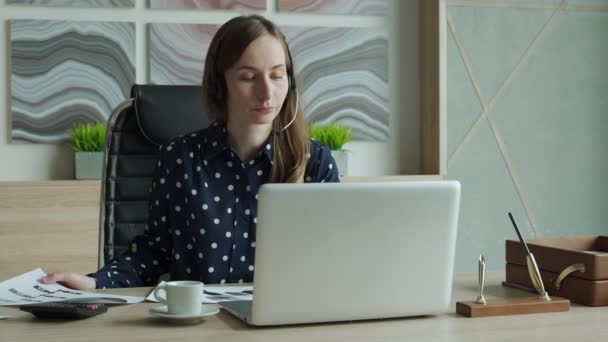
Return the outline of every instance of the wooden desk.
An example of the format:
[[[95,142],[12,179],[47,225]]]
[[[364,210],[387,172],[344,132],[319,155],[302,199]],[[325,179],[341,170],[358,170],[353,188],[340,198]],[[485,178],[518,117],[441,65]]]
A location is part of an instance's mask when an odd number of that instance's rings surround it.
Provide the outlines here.
[[[39,267],[48,272],[66,270],[84,273],[94,272],[97,268],[101,182],[97,180],[79,181],[0,182],[0,281],[16,276],[26,271]],[[345,182],[438,180],[442,177],[435,175],[360,177],[343,177]]]
[[[100,181],[42,181],[40,182],[0,182],[0,282],[40,266],[46,271],[70,270],[85,273],[97,270],[97,257],[98,253]]]
[[[0,341],[6,342],[13,341],[135,341],[158,342],[215,341],[221,342],[240,341],[405,341],[505,341],[512,342],[535,341],[563,341],[572,342],[605,340],[608,336],[608,307],[594,308],[573,305],[570,312],[481,318],[464,318],[454,314],[455,306],[450,306],[451,313],[436,316],[368,321],[285,326],[265,328],[252,328],[222,310],[218,315],[209,317],[200,324],[190,325],[174,324],[148,314],[148,310],[159,303],[143,303],[132,305],[111,307],[106,314],[79,321],[52,322],[39,320],[14,308],[0,307],[0,314],[13,316],[7,320],[0,321]],[[456,275],[454,286],[454,301],[476,299],[477,275]],[[487,298],[526,296],[531,294],[499,286],[502,274],[492,274],[488,276]],[[145,295],[149,288],[109,290],[114,294]]]

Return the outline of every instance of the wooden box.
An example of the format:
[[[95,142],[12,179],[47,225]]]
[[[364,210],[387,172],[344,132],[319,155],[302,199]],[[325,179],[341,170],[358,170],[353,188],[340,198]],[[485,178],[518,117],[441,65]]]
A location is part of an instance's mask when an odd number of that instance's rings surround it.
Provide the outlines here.
[[[545,288],[550,294],[569,299],[576,303],[589,306],[608,306],[608,236],[594,236],[592,237],[574,237],[530,239],[527,243],[530,250],[533,254],[539,267]],[[525,250],[519,241],[506,240],[506,282],[534,289],[526,265]]]

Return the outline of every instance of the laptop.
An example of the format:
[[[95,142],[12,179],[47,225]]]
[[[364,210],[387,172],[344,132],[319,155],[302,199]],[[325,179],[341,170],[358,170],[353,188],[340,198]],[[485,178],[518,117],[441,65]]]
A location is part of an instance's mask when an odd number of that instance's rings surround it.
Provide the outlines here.
[[[258,326],[389,318],[437,314],[449,311],[451,296],[460,193],[460,183],[453,181],[410,181],[404,182],[358,183],[265,184],[259,190],[253,300],[222,302],[219,306],[250,324]]]

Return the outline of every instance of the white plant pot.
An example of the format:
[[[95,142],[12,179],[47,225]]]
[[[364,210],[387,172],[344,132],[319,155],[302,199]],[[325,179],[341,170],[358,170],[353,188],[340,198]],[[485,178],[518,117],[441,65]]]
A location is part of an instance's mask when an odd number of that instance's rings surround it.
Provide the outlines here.
[[[75,152],[75,173],[76,179],[100,179],[102,174],[103,162],[103,152]]]
[[[342,176],[347,176],[348,174],[348,155],[349,151],[345,150],[332,150],[331,153],[336,162],[339,171],[339,175]]]

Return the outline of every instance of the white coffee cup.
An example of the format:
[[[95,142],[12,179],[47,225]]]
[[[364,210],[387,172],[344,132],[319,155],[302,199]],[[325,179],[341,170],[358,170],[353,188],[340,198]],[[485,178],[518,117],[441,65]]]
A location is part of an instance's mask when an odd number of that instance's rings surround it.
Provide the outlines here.
[[[201,313],[203,290],[204,283],[197,281],[170,281],[158,286],[153,292],[153,296],[160,302],[167,305],[169,314],[178,315],[197,315]],[[166,299],[159,296],[159,291],[165,291],[165,295]]]

